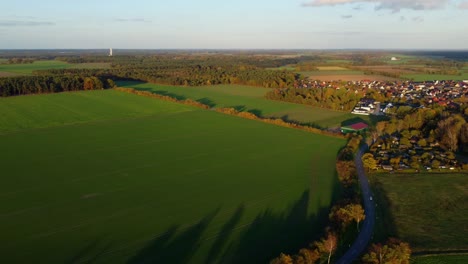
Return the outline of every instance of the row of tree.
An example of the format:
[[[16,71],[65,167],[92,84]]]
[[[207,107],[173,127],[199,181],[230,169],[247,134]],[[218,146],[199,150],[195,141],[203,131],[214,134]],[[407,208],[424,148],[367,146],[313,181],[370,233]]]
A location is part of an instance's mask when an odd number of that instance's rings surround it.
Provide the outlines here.
[[[115,86],[115,83],[110,79],[103,76],[98,77],[92,76],[63,75],[65,76],[28,76],[16,77],[0,78],[0,96],[3,97],[34,94],[55,93],[68,91],[91,90],[97,90],[111,88]]]
[[[352,89],[319,88],[288,88],[286,89],[275,89],[269,92],[265,95],[267,99],[283,101],[308,105],[335,110],[346,111],[351,111],[362,98],[362,94],[356,92]]]
[[[217,85],[218,84],[236,84],[267,87],[268,88],[280,88],[292,86],[299,77],[295,73],[284,71],[275,71],[267,70],[250,66],[230,66],[222,67],[216,66],[186,65],[182,66],[178,65],[173,67],[154,64],[150,65],[143,64],[138,66],[128,65],[119,65],[109,69],[61,69],[42,71],[37,71],[36,74],[43,75],[65,75],[112,76],[112,80],[136,80],[163,84],[189,86]]]

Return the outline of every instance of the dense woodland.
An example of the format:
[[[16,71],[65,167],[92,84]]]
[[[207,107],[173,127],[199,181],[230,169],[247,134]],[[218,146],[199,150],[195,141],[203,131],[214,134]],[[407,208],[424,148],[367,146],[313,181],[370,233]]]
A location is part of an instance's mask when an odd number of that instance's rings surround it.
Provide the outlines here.
[[[110,79],[103,76],[97,77],[84,77],[68,75],[66,76],[28,76],[18,77],[0,78],[0,96],[4,97],[11,96],[22,95],[63,92],[68,91],[91,90],[95,90],[111,88],[115,86],[114,82]]]
[[[288,88],[286,89],[274,89],[266,94],[266,98],[273,100],[277,100],[295,103],[303,104],[335,110],[347,111],[351,111],[363,96],[363,93],[356,93],[356,91],[351,89],[320,88]]]
[[[38,71],[34,72],[34,77],[2,78],[0,84],[0,96],[7,96],[37,93],[45,93],[78,90],[84,90],[91,86],[96,89],[112,87],[112,83],[107,80],[133,80],[173,85],[194,86],[225,84],[236,84],[277,88],[291,87],[300,76],[290,71],[281,71],[267,70],[266,67],[276,67],[290,63],[297,62],[297,59],[289,58],[278,58],[218,56],[202,56],[162,55],[149,57],[139,56],[131,56],[109,57],[100,56],[94,57],[60,57],[59,60],[75,63],[104,62],[111,62],[111,69],[58,69]]]

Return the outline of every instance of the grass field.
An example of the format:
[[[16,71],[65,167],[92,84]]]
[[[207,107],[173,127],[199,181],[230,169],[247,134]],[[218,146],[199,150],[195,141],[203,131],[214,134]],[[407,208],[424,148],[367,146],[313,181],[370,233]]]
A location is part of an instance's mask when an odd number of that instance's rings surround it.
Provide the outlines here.
[[[343,67],[333,66],[320,66],[318,67],[317,67],[319,71],[351,71],[348,69]]]
[[[464,264],[468,263],[468,255],[443,255],[439,256],[424,256],[416,257],[412,258],[412,262],[410,263],[419,264]]]
[[[467,80],[468,78],[468,73],[464,72],[463,74],[459,75],[447,75],[427,74],[410,74],[402,75],[403,78],[411,79],[415,81],[425,81],[444,80]]]
[[[15,131],[0,136],[0,164],[2,171],[0,178],[0,249],[3,263],[264,263],[281,252],[293,252],[306,244],[322,226],[316,215],[327,217],[329,203],[339,194],[334,168],[336,154],[345,141],[222,114],[215,112],[114,91],[94,91],[8,98],[0,102],[9,112],[0,125],[3,131]]]
[[[65,62],[53,60],[48,60],[46,61],[36,61],[31,64],[6,64],[0,65],[0,72],[11,73],[18,75],[30,75],[36,70],[58,69],[73,68],[107,68],[111,65],[107,63],[92,63],[74,64],[70,64]]]
[[[170,95],[170,96],[184,99],[189,98],[200,101],[213,107],[233,107],[240,110],[250,111],[262,116],[269,117],[283,117],[287,119],[317,125],[321,127],[333,127],[340,126],[341,123],[356,118],[356,116],[349,113],[311,107],[304,105],[268,100],[264,96],[270,89],[266,88],[232,85],[193,87],[167,86],[147,83],[125,82],[117,82],[120,87],[131,87],[137,89],[151,91],[160,94]],[[366,117],[362,117],[367,121]]]
[[[319,76],[336,75],[364,75],[364,73],[363,71],[345,70],[321,70],[317,71],[301,72],[300,74],[306,75],[309,77]],[[338,67],[334,67],[332,68],[336,68]]]
[[[409,242],[414,252],[423,251],[468,249],[468,225],[468,217],[466,213],[468,209],[468,176],[461,174],[451,174],[403,175],[388,174],[375,176],[378,182],[374,185],[378,209],[376,225],[376,241],[388,236],[394,236]]]

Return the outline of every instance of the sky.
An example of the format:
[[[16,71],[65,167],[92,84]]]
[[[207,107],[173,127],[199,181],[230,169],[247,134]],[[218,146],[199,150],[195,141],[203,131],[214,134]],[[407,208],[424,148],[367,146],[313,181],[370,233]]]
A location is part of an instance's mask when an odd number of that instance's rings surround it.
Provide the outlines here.
[[[2,2],[0,12],[0,49],[96,49],[100,48],[129,49],[464,49],[468,49],[468,0],[131,0],[16,0]]]

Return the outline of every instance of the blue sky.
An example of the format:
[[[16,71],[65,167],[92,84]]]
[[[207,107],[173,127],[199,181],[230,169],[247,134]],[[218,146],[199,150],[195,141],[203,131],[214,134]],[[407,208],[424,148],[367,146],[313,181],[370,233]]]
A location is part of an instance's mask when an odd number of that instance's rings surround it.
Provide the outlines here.
[[[15,0],[2,3],[0,19],[0,49],[23,48],[106,48],[183,49],[340,49],[344,48],[375,49],[468,49],[468,0],[231,0],[135,0],[131,1],[115,0],[111,1],[83,0],[78,1],[66,0]]]

